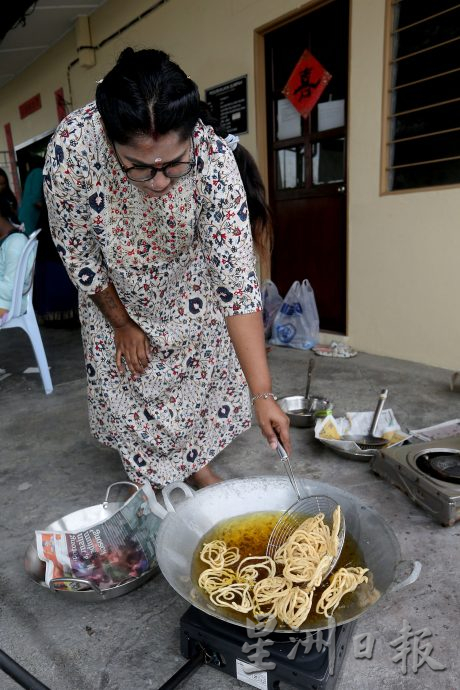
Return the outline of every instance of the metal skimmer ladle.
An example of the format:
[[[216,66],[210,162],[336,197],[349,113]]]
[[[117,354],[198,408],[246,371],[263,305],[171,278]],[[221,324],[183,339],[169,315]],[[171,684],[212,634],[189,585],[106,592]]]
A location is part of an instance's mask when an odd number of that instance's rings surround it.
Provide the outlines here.
[[[320,513],[324,514],[326,523],[332,526],[334,512],[339,505],[329,497],[320,495],[314,496],[302,497],[287,453],[279,441],[276,449],[298,498],[296,502],[285,511],[272,530],[266,549],[266,555],[273,558],[276,552],[305,520]],[[344,517],[342,509],[341,514],[338,536],[338,549],[323,577],[323,581],[334,568],[340,556],[344,543],[346,530]]]
[[[371,449],[376,449],[385,446],[389,441],[383,437],[375,436],[375,432],[380,416],[382,410],[388,394],[388,389],[382,389],[381,394],[380,392],[378,403],[367,435],[355,435],[351,434],[342,436],[341,440],[355,442],[362,450]]]

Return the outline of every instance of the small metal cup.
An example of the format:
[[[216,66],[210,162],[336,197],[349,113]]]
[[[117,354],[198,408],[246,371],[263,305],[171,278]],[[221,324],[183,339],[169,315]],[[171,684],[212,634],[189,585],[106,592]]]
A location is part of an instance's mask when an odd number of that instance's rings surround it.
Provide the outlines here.
[[[332,413],[333,405],[329,400],[323,397],[319,396],[309,396],[306,401],[306,406],[308,411],[314,413],[316,417],[324,417]]]
[[[332,403],[323,397],[315,396],[309,396],[307,400],[304,396],[296,395],[278,398],[278,403],[283,411],[286,413],[293,427],[310,428],[314,426],[317,417],[326,415],[331,413],[332,407]]]

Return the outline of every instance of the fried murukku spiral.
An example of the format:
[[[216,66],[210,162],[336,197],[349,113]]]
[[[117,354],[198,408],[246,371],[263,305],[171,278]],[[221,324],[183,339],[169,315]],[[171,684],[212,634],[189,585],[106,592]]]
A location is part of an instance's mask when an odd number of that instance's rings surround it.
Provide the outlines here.
[[[307,618],[312,605],[313,590],[309,591],[296,586],[288,590],[285,595],[279,598],[275,604],[275,614],[279,620],[287,625],[292,629],[296,629],[300,628]]]
[[[239,549],[236,547],[228,547],[224,541],[219,540],[215,540],[204,544],[200,554],[201,560],[207,563],[214,569],[222,569],[236,563],[240,559]]]
[[[212,568],[210,568],[203,571],[200,575],[198,581],[199,587],[210,593],[220,588],[228,585],[234,583],[236,579],[236,575],[235,571],[228,569],[217,570]]]
[[[277,576],[269,576],[258,582],[254,585],[253,591],[254,613],[257,616],[274,614],[278,599],[285,596],[292,588],[292,584],[283,577]]]
[[[223,607],[229,607],[235,610],[243,613],[247,613],[253,609],[253,602],[250,591],[250,585],[242,583],[234,583],[220,588],[210,593],[210,599],[215,605]]]
[[[316,612],[329,618],[337,607],[344,596],[348,593],[354,591],[359,584],[369,581],[365,574],[368,572],[368,569],[357,567],[355,568],[341,568],[334,574],[328,587],[323,593],[316,606]]]
[[[275,553],[275,561],[283,565],[283,576],[292,583],[303,586],[308,591],[319,586],[327,572],[338,549],[338,534],[340,523],[340,509],[338,505],[333,514],[333,523],[332,532],[324,520],[324,513],[318,513],[315,517],[307,518]]]
[[[261,579],[261,577],[271,577],[275,575],[276,571],[276,563],[269,556],[251,556],[243,559],[239,564],[236,573],[236,579],[240,582],[246,582],[254,586],[257,581]]]

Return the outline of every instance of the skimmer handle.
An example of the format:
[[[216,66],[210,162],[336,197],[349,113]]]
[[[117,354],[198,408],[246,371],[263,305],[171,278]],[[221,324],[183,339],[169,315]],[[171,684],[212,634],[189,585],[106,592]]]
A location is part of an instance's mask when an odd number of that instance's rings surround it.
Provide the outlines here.
[[[305,393],[305,398],[308,406],[308,401],[311,384],[311,379],[313,370],[315,365],[315,361],[313,357],[309,359],[309,361],[307,377],[307,383]]]
[[[280,458],[284,465],[287,474],[292,486],[296,493],[299,500],[303,499],[302,498],[292,468],[288,455],[286,451],[282,445],[278,439],[277,447],[276,449]]]
[[[371,424],[369,431],[369,436],[375,436],[375,431],[384,405],[387,398],[388,393],[388,389],[382,389],[379,398],[378,402]]]

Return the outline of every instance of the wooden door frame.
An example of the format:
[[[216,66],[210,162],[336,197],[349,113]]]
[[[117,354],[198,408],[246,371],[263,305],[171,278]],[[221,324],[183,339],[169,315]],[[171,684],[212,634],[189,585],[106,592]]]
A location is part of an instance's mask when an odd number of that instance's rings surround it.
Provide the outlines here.
[[[266,189],[269,189],[267,131],[266,79],[265,62],[265,38],[266,34],[283,26],[299,19],[335,1],[333,0],[310,0],[301,7],[281,16],[274,20],[261,26],[254,30],[254,75],[256,143],[258,166]],[[270,258],[260,261],[261,280],[271,279],[271,263]],[[345,319],[348,324],[348,299],[345,309]],[[348,265],[348,248],[345,258],[346,265]],[[351,16],[351,10],[352,0],[350,0],[349,16]],[[347,208],[347,236],[348,234],[348,206]],[[348,270],[346,288],[348,293]],[[348,29],[350,32],[350,21]],[[350,47],[348,52],[350,57]]]

